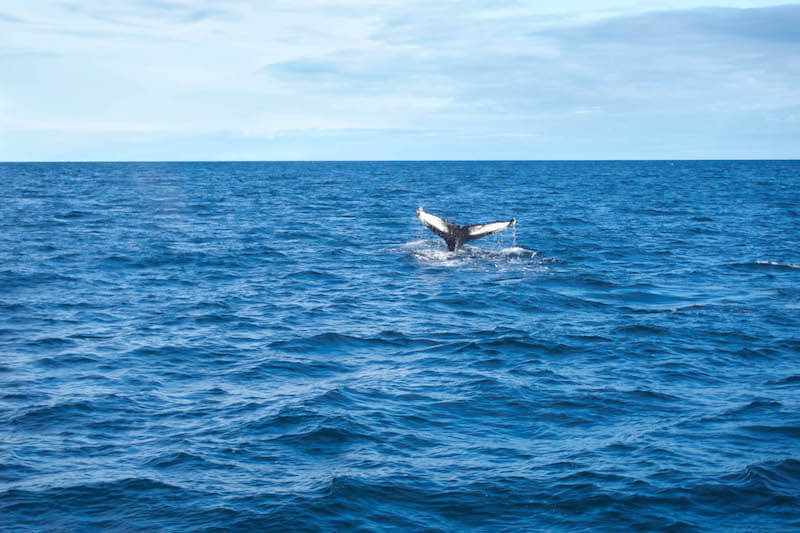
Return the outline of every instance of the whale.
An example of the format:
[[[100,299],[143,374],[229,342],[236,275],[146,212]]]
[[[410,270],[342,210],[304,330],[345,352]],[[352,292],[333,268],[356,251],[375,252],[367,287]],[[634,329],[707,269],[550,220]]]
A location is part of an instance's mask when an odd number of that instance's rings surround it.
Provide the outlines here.
[[[516,218],[510,219],[512,220],[462,226],[435,215],[427,212],[420,206],[416,211],[416,215],[425,226],[444,239],[449,251],[456,251],[466,243],[506,229],[516,224]]]

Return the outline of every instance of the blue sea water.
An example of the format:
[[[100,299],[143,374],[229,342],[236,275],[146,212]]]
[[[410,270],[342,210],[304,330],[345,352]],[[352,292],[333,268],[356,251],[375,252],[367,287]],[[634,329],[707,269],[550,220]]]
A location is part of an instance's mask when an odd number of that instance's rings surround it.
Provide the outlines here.
[[[687,162],[147,163],[0,164],[0,528],[4,531],[187,531],[310,530],[463,531],[574,530],[781,531],[800,528],[800,163],[796,161]],[[463,224],[517,218],[517,228],[481,239],[453,254],[413,216],[417,206]]]

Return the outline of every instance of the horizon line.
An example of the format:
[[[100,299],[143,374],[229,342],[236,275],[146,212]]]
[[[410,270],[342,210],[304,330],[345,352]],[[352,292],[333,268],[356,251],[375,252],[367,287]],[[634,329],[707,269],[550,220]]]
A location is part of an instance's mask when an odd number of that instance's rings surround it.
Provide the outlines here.
[[[79,160],[12,160],[0,161],[0,164],[44,164],[115,163],[440,163],[457,162],[461,163],[502,162],[679,162],[702,161],[800,161],[800,157],[796,158],[787,158],[783,157],[773,158],[745,158],[613,158],[603,159],[587,158],[565,159],[556,158],[552,159],[337,159],[204,159],[148,160],[150,159],[112,160],[93,159]]]

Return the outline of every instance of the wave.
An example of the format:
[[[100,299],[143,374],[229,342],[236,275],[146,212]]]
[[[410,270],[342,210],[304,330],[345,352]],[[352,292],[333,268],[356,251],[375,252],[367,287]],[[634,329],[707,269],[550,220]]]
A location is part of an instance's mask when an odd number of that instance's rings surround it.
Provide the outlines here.
[[[353,366],[337,361],[318,360],[300,356],[302,357],[288,359],[284,357],[272,357],[244,369],[239,369],[229,373],[230,378],[237,381],[266,380],[282,380],[300,377],[313,378],[322,378],[334,376],[353,370]],[[301,350],[299,352],[304,354],[306,352]]]
[[[616,328],[613,332],[625,335],[637,336],[668,336],[671,334],[671,330],[667,327],[644,324],[640,324],[630,324]]]
[[[354,348],[363,347],[370,348],[394,343],[385,341],[378,337],[364,337],[354,336],[332,332],[327,332],[288,340],[270,342],[269,347],[280,351],[306,353],[320,350],[327,351],[331,350],[340,351],[347,351]]]
[[[212,469],[226,469],[231,467],[225,464],[213,461],[199,455],[183,451],[163,453],[143,462],[144,466],[161,470],[180,469],[194,471]]]
[[[768,260],[757,260],[757,261],[741,263],[734,263],[726,265],[730,268],[761,271],[782,271],[791,272],[800,270],[800,264],[784,263]]]
[[[51,530],[55,531],[102,530],[157,530],[163,527],[164,519],[171,519],[177,523],[179,517],[191,512],[191,503],[202,497],[203,493],[154,479],[143,477],[131,477],[122,479],[53,487],[40,490],[35,488],[21,489],[17,488],[0,492],[0,527],[8,519],[16,531],[34,531]]]
[[[792,375],[785,378],[780,379],[776,380],[769,380],[765,383],[768,385],[787,386],[800,385],[800,375]]]
[[[49,433],[65,428],[74,428],[85,427],[109,430],[116,430],[130,427],[136,423],[131,417],[144,413],[144,407],[136,400],[129,396],[113,393],[106,393],[94,397],[65,400],[46,405],[34,405],[16,412],[10,421],[13,426],[21,430],[34,432],[41,431]]]
[[[738,422],[752,420],[757,420],[763,423],[772,417],[779,418],[782,416],[781,410],[782,404],[778,401],[767,399],[757,399],[745,404],[737,405],[721,411],[713,415],[702,417],[699,421],[703,423]],[[761,429],[769,430],[763,426],[746,426],[740,429],[747,431],[758,431]]]
[[[23,428],[29,431],[34,431],[40,429],[49,429],[55,426],[64,424],[69,425],[79,425],[91,419],[91,415],[95,408],[90,401],[77,401],[75,402],[64,402],[53,405],[32,407],[17,415],[11,420],[11,424],[19,428]]]
[[[72,286],[79,282],[79,278],[69,275],[46,271],[32,272],[23,272],[11,270],[0,271],[0,285],[7,291],[15,289],[27,289],[38,286],[64,285]]]
[[[762,425],[753,425],[743,426],[742,429],[751,434],[756,434],[779,437],[782,436],[787,437],[791,437],[795,439],[800,438],[800,426],[788,425]]]
[[[708,505],[721,510],[728,508],[742,514],[770,509],[772,513],[780,513],[781,508],[795,507],[800,501],[797,489],[800,484],[800,461],[790,458],[782,460],[747,465],[743,470],[722,476],[718,483],[705,483],[682,489],[693,501],[701,505]]]
[[[341,453],[343,448],[377,441],[377,437],[366,429],[348,421],[336,420],[328,420],[307,430],[296,433],[284,433],[274,438],[269,442],[291,448],[293,454],[299,452],[312,455],[331,455],[335,456]]]

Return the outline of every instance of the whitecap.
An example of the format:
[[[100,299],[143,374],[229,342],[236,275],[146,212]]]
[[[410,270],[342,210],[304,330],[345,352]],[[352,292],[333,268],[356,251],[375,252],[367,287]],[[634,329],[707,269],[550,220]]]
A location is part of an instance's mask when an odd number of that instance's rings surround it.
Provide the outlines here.
[[[773,261],[759,260],[755,262],[758,265],[773,267],[780,269],[800,269],[800,265],[788,263],[782,263]]]

